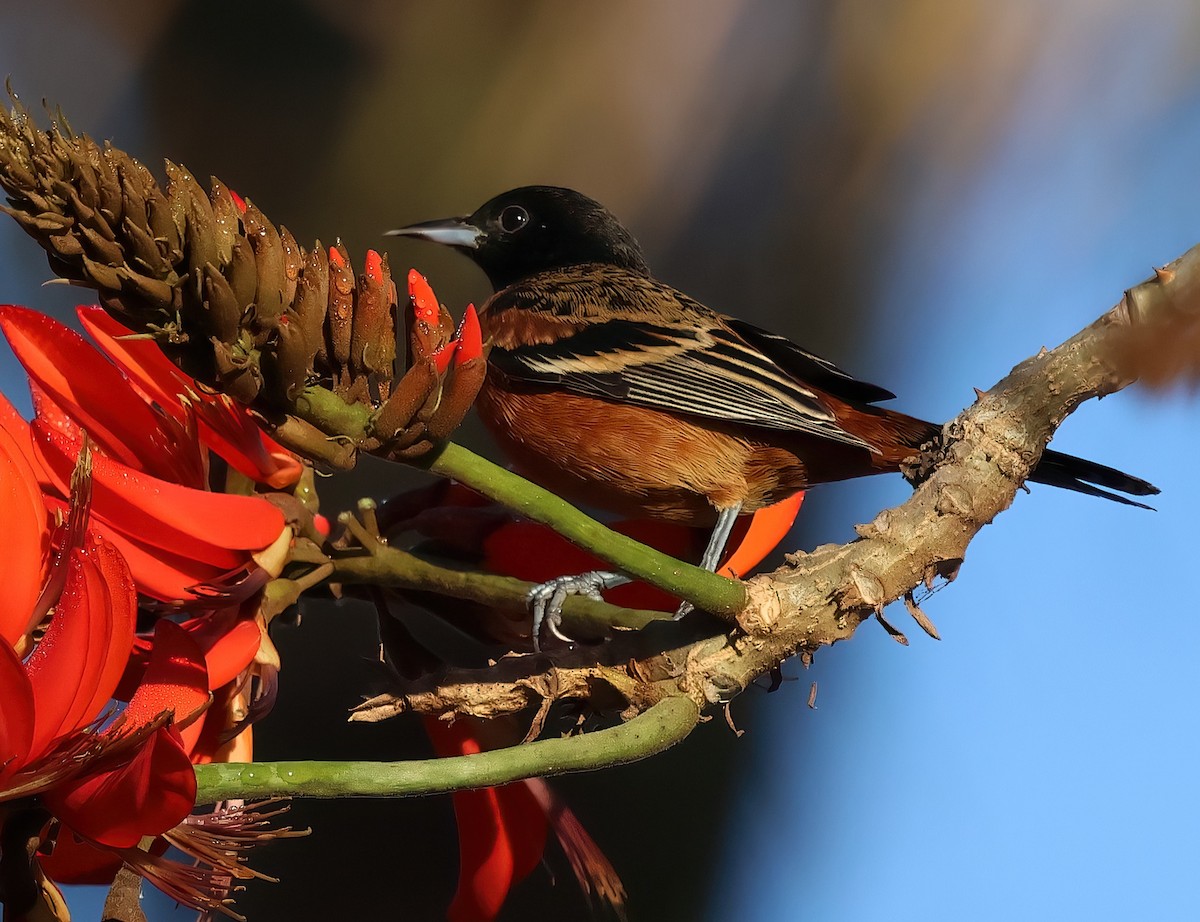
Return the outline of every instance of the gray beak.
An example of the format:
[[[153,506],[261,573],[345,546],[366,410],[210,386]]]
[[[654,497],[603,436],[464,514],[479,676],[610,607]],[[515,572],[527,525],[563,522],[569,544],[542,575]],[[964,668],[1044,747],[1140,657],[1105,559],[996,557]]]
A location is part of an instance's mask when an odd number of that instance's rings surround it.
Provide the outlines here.
[[[451,218],[423,222],[384,232],[386,236],[402,236],[413,237],[448,246],[469,249],[478,249],[480,238],[484,237],[484,232],[467,222],[465,218]]]

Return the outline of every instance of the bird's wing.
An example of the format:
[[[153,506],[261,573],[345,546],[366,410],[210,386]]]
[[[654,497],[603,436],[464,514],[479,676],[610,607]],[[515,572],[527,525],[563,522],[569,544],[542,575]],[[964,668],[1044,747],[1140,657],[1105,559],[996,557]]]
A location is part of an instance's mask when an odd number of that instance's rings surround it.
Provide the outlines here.
[[[748,343],[759,350],[796,379],[809,383],[827,393],[847,401],[870,403],[893,399],[896,395],[882,387],[855,378],[828,360],[808,352],[786,338],[733,318],[725,318],[725,324]]]
[[[748,325],[735,325],[675,292],[682,310],[656,311],[650,315],[627,311],[610,320],[590,316],[586,323],[555,322],[553,341],[532,345],[493,346],[488,363],[511,380],[563,388],[571,392],[681,414],[769,429],[802,432],[841,443],[871,449],[866,442],[841,428],[818,387],[808,387],[789,367],[798,365],[816,375],[831,394],[840,392],[852,399],[881,399],[887,392],[854,379],[832,366],[785,341]]]

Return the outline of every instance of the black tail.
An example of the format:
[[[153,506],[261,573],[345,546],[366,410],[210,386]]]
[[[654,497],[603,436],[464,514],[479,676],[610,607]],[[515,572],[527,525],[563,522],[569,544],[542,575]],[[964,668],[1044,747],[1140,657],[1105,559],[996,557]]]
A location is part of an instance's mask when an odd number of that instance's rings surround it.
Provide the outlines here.
[[[1145,509],[1154,508],[1118,494],[1124,493],[1139,496],[1156,495],[1161,491],[1149,482],[1106,466],[1080,458],[1047,449],[1030,477],[1032,481],[1104,498],[1117,502]]]

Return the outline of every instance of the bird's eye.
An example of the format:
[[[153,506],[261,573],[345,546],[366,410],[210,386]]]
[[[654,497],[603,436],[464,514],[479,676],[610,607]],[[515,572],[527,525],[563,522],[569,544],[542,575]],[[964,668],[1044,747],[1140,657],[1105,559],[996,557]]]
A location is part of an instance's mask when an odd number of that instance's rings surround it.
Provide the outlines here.
[[[514,233],[528,224],[530,217],[526,209],[518,205],[510,205],[502,210],[498,220],[501,230],[509,234]]]

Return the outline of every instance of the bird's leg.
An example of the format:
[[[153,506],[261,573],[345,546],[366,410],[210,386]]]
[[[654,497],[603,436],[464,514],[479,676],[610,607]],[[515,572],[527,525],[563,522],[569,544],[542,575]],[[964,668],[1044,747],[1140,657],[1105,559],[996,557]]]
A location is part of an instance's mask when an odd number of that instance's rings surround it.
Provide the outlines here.
[[[536,586],[528,592],[527,599],[533,615],[532,640],[535,652],[540,650],[540,631],[543,625],[555,636],[569,644],[574,640],[560,631],[562,606],[569,595],[582,595],[602,601],[601,591],[629,583],[631,578],[612,571],[591,571],[583,574],[558,577]]]
[[[741,503],[718,510],[718,519],[699,565],[710,572],[715,572],[730,536],[734,524],[741,509]],[[685,601],[679,606],[674,619],[679,620],[691,611],[693,607],[691,603]]]
[[[582,595],[601,600],[601,592],[631,582],[630,578],[614,571],[591,571],[580,575],[559,577],[541,584],[529,591],[527,598],[533,615],[532,638],[535,651],[540,651],[540,631],[543,625],[555,636],[567,643],[574,641],[560,631],[562,606],[569,595]],[[718,519],[699,565],[710,572],[715,571],[724,551],[733,527],[741,508],[740,504],[718,510]],[[691,603],[683,602],[675,614],[676,621],[692,610]]]
[[[718,510],[718,519],[708,544],[699,564],[702,568],[711,572],[715,571],[727,544],[734,525],[741,509],[742,503],[733,506]]]

